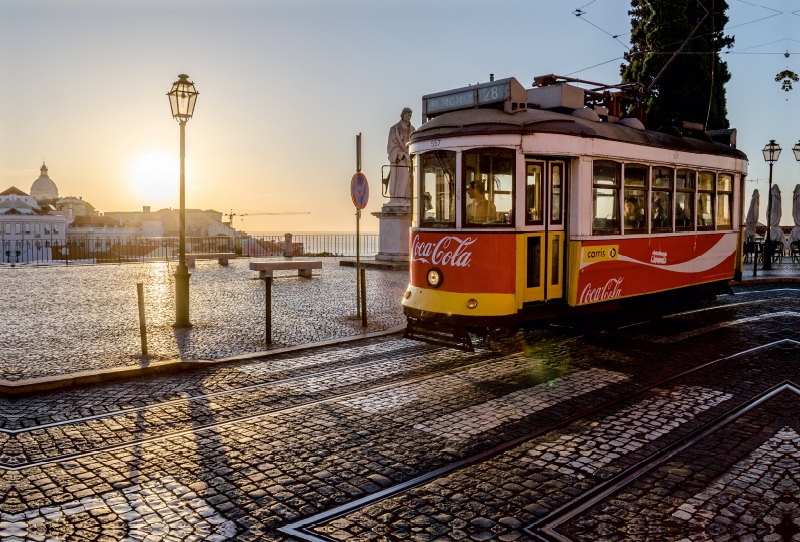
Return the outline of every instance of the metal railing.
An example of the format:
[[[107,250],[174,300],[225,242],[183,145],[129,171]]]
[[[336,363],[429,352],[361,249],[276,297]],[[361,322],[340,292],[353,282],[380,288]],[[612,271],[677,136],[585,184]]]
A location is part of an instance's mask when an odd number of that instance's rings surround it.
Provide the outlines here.
[[[0,244],[0,265],[63,265],[86,264],[114,264],[165,261],[178,261],[179,237],[159,237],[155,238],[95,236],[71,236],[65,240],[44,241],[40,240],[12,240]],[[301,235],[293,236],[288,234],[283,236],[255,236],[232,238],[226,236],[204,237],[186,237],[186,254],[233,253],[240,257],[296,256],[339,257],[355,256],[356,235]],[[361,256],[374,256],[378,251],[378,234],[361,235]]]

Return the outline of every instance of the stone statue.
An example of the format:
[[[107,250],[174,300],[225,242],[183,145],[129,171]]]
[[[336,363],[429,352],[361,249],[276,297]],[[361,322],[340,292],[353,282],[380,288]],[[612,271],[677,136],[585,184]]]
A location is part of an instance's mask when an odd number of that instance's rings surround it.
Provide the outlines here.
[[[412,110],[408,108],[404,108],[401,114],[401,121],[394,125],[389,132],[387,150],[391,166],[390,171],[389,192],[390,198],[389,205],[410,206],[410,199],[404,199],[410,197],[410,173],[409,168],[411,164],[407,144],[414,129],[410,122]]]

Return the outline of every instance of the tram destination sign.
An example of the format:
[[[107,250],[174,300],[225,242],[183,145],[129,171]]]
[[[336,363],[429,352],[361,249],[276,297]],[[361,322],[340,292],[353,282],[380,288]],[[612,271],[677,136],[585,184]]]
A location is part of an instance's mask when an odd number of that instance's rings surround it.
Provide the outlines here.
[[[510,113],[525,110],[527,106],[527,93],[523,86],[514,78],[510,78],[434,94],[423,96],[423,115],[427,120],[446,112],[479,107],[492,107],[497,108],[497,104],[502,104],[502,108],[505,112]]]

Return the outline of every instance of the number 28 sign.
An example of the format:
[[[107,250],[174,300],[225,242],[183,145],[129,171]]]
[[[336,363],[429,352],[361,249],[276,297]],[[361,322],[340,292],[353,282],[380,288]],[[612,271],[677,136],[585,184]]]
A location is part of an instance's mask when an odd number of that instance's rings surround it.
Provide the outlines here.
[[[366,176],[362,173],[357,173],[352,177],[351,184],[351,195],[354,205],[359,209],[364,209],[368,203],[369,197],[369,185]]]

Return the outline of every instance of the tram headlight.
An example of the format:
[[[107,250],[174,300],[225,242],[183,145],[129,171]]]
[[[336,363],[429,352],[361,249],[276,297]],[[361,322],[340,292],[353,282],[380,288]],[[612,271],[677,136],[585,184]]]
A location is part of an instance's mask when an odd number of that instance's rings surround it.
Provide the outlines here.
[[[466,304],[467,308],[471,309],[475,309],[477,307],[478,303],[476,299],[472,298],[466,302]]]
[[[403,299],[409,299],[411,295],[411,291],[406,291],[403,297],[405,298]]]
[[[438,268],[431,268],[427,273],[426,278],[428,285],[433,288],[437,288],[441,285],[443,280],[443,276],[441,272]]]

